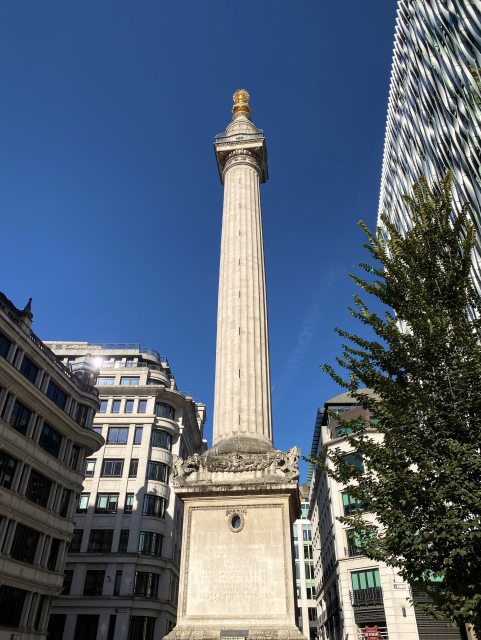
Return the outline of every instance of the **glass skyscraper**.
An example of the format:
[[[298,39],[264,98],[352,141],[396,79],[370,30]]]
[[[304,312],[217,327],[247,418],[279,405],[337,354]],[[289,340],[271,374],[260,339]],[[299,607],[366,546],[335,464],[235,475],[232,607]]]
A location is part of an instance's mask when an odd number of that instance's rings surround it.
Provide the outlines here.
[[[481,0],[399,0],[383,164],[379,214],[386,213],[403,233],[412,227],[409,207],[400,199],[403,194],[412,194],[412,185],[422,173],[430,183],[437,182],[444,177],[449,168],[453,173],[453,206],[455,216],[466,200],[471,204],[470,215],[478,234],[478,246],[474,256],[474,277],[477,288],[481,291],[481,36]]]

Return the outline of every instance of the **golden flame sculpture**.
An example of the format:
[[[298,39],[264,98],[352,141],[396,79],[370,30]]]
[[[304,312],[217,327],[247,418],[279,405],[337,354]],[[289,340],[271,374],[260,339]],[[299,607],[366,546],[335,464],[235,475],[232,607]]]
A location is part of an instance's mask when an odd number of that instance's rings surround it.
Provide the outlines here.
[[[234,106],[232,112],[235,115],[242,112],[250,115],[251,110],[248,103],[249,101],[249,94],[245,89],[240,89],[235,92],[233,96],[234,102]]]

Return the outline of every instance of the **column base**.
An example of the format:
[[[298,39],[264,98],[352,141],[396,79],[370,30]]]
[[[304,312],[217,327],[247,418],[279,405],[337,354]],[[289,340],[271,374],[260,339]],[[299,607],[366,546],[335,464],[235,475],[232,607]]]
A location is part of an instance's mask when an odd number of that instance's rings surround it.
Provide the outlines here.
[[[237,640],[305,640],[305,636],[301,632],[296,626],[278,627],[258,627],[246,629],[236,629],[222,628],[214,626],[187,626],[179,625],[172,630],[163,640],[230,640],[234,639]],[[245,631],[245,635],[240,634]]]

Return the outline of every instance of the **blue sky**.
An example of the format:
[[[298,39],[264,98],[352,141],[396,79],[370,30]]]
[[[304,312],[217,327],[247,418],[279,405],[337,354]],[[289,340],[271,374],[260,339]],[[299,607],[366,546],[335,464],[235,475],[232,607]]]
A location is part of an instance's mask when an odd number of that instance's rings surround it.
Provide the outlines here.
[[[356,288],[347,275],[365,256],[360,218],[373,228],[376,222],[396,10],[395,0],[347,0],[343,2],[270,0],[161,2],[156,0],[28,1],[2,3],[0,10],[0,135],[1,290],[20,308],[33,296],[34,331],[43,339],[142,343],[167,355],[180,389],[189,390],[208,407],[207,437],[211,440],[214,381],[217,293],[223,192],[216,167],[212,141],[230,122],[233,91],[245,87],[250,93],[253,122],[266,133],[270,181],[262,189],[269,314],[275,446],[284,450],[295,444],[309,453],[317,408],[340,390],[318,366],[339,356],[341,342],[334,332],[334,326],[361,331],[346,311]]]

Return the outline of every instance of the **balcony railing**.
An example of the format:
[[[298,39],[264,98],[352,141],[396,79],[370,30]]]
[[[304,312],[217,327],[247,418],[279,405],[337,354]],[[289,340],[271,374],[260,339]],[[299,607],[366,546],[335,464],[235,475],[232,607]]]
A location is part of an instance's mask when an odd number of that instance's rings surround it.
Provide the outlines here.
[[[378,627],[379,632],[380,630],[381,637],[383,640],[387,640],[389,639],[387,627]],[[369,636],[366,637],[365,634],[364,629],[358,629],[357,632],[357,640],[369,640]]]
[[[264,134],[263,131],[258,129],[257,133],[253,133],[243,134],[240,133],[229,136],[225,136],[225,133],[220,133],[215,136],[215,144],[223,143],[221,144],[230,143],[245,142],[252,141],[264,138]]]
[[[46,345],[31,331],[30,336],[31,341],[48,357],[50,361],[81,390],[92,394],[98,397],[99,393],[95,387],[86,384],[77,378],[70,369],[65,366],[56,356],[52,350]]]
[[[100,367],[101,369],[108,368],[146,368],[150,370],[160,371],[167,376],[169,375],[161,365],[155,365],[150,363],[144,362],[127,362],[125,363],[116,361],[118,362],[111,363],[113,362],[106,362],[102,363]]]
[[[142,347],[138,344],[132,343],[89,343],[89,345],[96,346],[106,350],[135,350],[140,353],[144,353],[149,354],[153,356],[160,362],[167,362],[167,358],[162,356],[156,351],[150,348]]]
[[[358,548],[360,547],[348,545],[350,546],[344,548],[346,558],[347,557],[354,557],[362,555],[360,549]]]
[[[353,606],[361,606],[379,604],[383,604],[383,592],[381,587],[372,587],[374,588],[361,589],[350,592],[350,596],[351,602]]]

